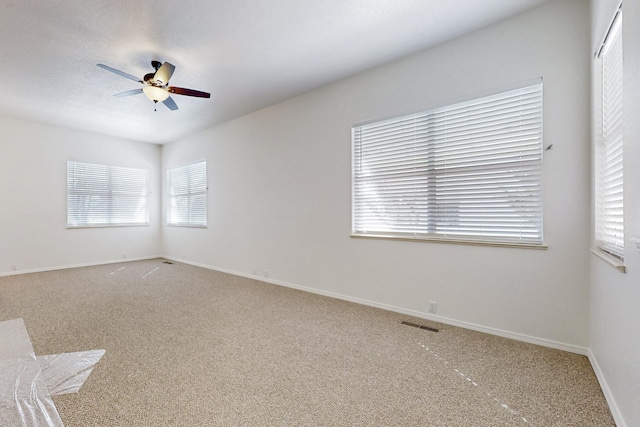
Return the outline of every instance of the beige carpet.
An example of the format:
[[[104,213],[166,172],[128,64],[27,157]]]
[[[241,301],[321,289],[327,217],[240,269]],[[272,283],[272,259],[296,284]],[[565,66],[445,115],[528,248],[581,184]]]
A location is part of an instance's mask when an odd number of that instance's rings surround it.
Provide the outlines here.
[[[0,278],[0,321],[23,317],[37,355],[103,349],[107,351],[79,393],[53,397],[65,426],[523,426],[615,426],[587,357],[475,332],[178,263],[167,264],[158,259]],[[404,320],[441,329],[438,333],[400,324]]]

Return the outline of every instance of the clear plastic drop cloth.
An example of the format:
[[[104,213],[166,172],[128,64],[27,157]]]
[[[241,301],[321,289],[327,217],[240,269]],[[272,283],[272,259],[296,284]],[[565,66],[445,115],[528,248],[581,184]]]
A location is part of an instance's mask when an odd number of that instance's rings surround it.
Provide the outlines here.
[[[51,396],[58,394],[77,392],[105,351],[101,350],[36,357],[25,325],[22,318],[0,322],[0,426],[31,427],[64,427]]]
[[[94,350],[83,352],[65,353],[53,355],[37,356],[37,360],[42,372],[42,376],[48,387],[49,392],[52,396],[71,393],[77,393],[90,374],[96,364],[104,354],[106,350]]]

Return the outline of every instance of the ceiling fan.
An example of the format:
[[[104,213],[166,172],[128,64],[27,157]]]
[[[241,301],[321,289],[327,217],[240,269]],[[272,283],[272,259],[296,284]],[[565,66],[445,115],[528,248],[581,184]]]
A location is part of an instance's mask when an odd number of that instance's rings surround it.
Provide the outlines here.
[[[169,94],[173,94],[205,98],[210,98],[210,93],[189,89],[172,86],[169,86],[169,80],[174,72],[175,66],[167,62],[162,63],[154,60],[150,62],[156,72],[146,74],[142,79],[103,64],[96,64],[101,68],[142,84],[144,85],[142,88],[130,90],[113,95],[119,97],[135,95],[143,93],[151,100],[155,103],[161,102],[168,108],[173,111],[179,108]]]

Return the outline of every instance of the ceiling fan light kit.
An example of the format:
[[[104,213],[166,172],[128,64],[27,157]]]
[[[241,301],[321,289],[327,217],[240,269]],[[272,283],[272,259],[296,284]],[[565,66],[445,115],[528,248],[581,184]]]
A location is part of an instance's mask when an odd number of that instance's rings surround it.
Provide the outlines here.
[[[149,99],[155,102],[160,102],[165,100],[169,97],[169,93],[166,89],[156,86],[149,85],[142,88],[143,92],[147,97]]]
[[[145,75],[143,79],[139,79],[132,75],[103,64],[97,64],[97,66],[111,72],[144,85],[141,89],[135,89],[113,95],[119,97],[134,95],[144,93],[146,97],[155,103],[161,102],[169,109],[173,111],[178,109],[177,105],[169,95],[172,94],[195,97],[210,98],[209,93],[191,89],[169,86],[169,81],[175,70],[175,66],[167,62],[163,63],[154,60],[150,62],[156,71]]]

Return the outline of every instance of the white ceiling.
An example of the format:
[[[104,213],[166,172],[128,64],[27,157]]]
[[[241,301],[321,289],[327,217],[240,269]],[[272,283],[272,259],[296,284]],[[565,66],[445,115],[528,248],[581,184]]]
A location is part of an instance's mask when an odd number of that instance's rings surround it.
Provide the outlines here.
[[[135,140],[162,144],[365,70],[400,58],[514,15],[542,3],[547,0],[141,0],[90,1],[86,0],[1,0],[0,5],[0,75],[2,86],[0,113],[13,116]],[[180,110],[171,111],[159,103],[155,113],[153,103],[142,95],[115,98],[113,94],[140,87],[137,83],[97,67],[96,63],[103,63],[138,77],[153,71],[150,60],[173,63],[177,67],[171,81],[172,85],[210,92],[211,100],[172,95]]]

